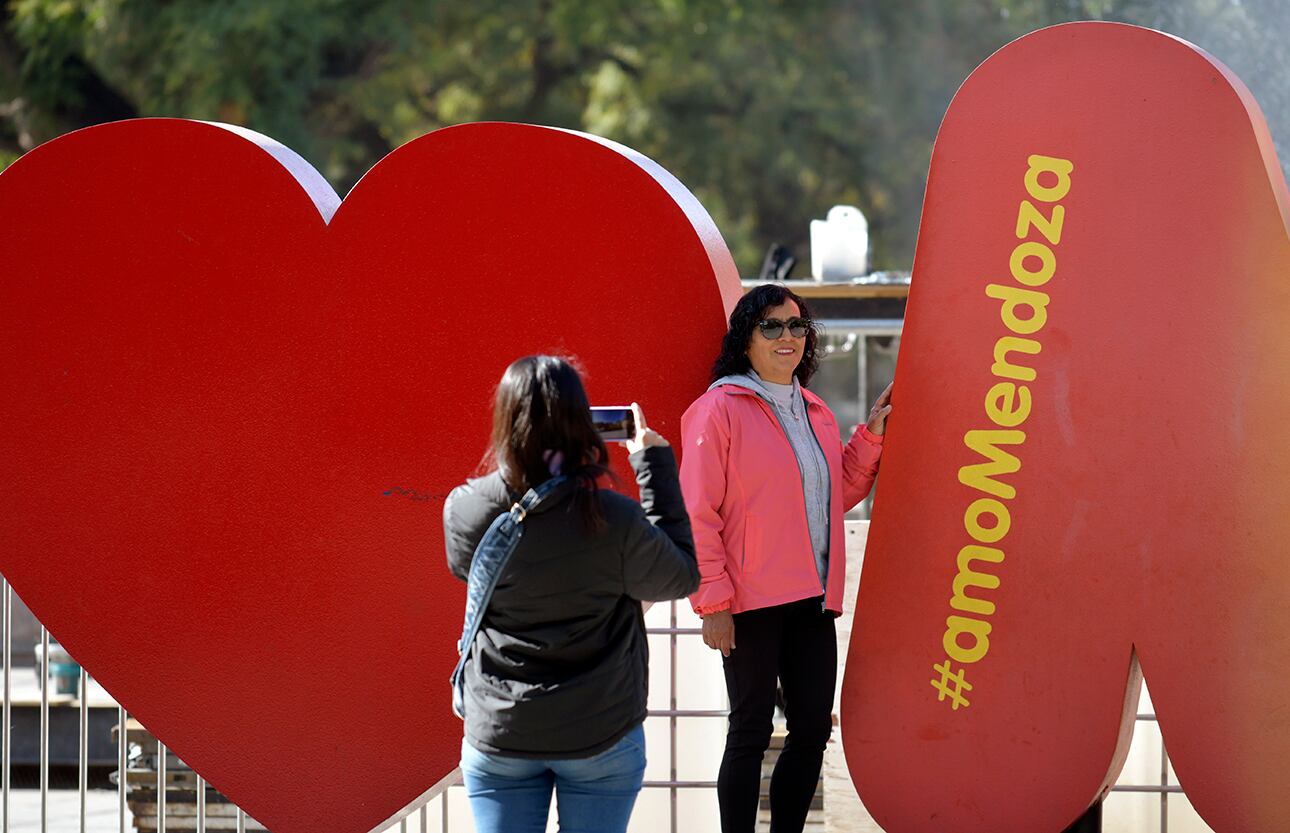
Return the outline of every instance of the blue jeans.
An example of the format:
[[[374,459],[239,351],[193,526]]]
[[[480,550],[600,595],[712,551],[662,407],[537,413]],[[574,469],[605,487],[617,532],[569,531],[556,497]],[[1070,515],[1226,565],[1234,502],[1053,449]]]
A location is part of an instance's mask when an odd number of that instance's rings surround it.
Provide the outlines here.
[[[638,725],[608,750],[589,758],[549,760],[520,758],[484,753],[463,741],[461,766],[477,833],[545,833],[553,788],[556,796],[560,833],[624,833],[642,782],[646,763],[643,726]]]

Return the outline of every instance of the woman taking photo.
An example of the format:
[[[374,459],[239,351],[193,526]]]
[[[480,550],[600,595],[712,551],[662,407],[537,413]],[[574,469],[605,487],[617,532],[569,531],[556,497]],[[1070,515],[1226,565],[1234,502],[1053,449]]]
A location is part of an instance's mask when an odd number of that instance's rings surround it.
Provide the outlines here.
[[[788,735],[769,785],[773,833],[801,833],[813,797],[830,731],[837,662],[834,619],[841,613],[845,568],[844,513],[867,496],[876,477],[891,387],[878,398],[867,423],[843,446],[836,419],[824,402],[805,388],[817,367],[817,332],[801,299],[783,286],[764,285],[746,294],[733,309],[708,391],[691,405],[682,419],[683,450],[681,480],[693,530],[702,581],[690,602],[703,621],[703,641],[721,652],[731,712],[717,789],[723,833],[753,833],[757,815],[762,759],[770,741],[777,680],[782,688]]]
[[[636,405],[636,436],[627,443],[642,502],[598,487],[609,474],[609,452],[594,426],[580,376],[567,361],[546,355],[518,359],[506,371],[496,391],[488,474],[456,488],[445,502],[444,523],[448,565],[456,577],[467,580],[478,543],[495,518],[509,510],[528,491],[561,474],[566,478],[523,518],[524,535],[502,570],[476,638],[465,649],[463,708],[465,727],[461,767],[479,833],[543,833],[554,788],[562,833],[624,831],[643,778],[648,653],[641,602],[677,599],[696,590],[699,576],[672,450],[661,436],[647,428]]]

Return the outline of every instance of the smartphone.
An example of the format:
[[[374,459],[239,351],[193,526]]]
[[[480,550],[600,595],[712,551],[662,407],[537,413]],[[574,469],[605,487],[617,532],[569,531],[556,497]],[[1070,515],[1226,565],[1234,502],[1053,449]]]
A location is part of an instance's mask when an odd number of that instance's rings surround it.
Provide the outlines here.
[[[608,442],[624,442],[635,437],[636,431],[634,413],[629,406],[615,406],[611,407],[590,407],[593,422],[602,439]]]

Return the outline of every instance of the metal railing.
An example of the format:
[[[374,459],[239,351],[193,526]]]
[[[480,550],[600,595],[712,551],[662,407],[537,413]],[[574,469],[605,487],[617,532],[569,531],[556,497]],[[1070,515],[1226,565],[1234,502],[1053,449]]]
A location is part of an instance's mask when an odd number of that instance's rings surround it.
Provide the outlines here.
[[[671,602],[667,628],[645,628],[648,635],[668,638],[668,709],[651,709],[647,720],[668,722],[668,779],[645,781],[644,789],[666,789],[670,798],[670,832],[679,833],[682,827],[677,798],[681,789],[716,789],[716,780],[680,780],[679,775],[679,718],[702,718],[725,721],[726,709],[681,709],[677,687],[679,664],[677,652],[681,638],[700,638],[703,629],[678,627],[676,602]],[[4,581],[0,590],[3,599],[4,657],[3,680],[3,722],[0,732],[0,833],[9,833],[12,816],[12,684],[9,679],[13,668],[13,589]],[[429,833],[432,803],[438,802],[440,833],[449,833],[449,788],[462,784],[456,773],[440,783],[438,791],[409,806],[396,821],[381,829]],[[83,668],[80,672],[77,785],[80,833],[86,833],[89,779],[89,681]],[[44,659],[46,679],[41,687],[39,755],[39,813],[41,833],[49,833],[49,729],[50,687],[48,659]],[[117,828],[123,833],[130,829],[128,797],[129,742],[125,729],[129,714],[117,706]],[[1181,786],[1169,783],[1169,757],[1161,742],[1160,779],[1157,784],[1116,784],[1112,793],[1160,793],[1160,833],[1169,831],[1169,798],[1184,793]],[[166,833],[166,748],[160,743],[157,747],[157,832]],[[197,775],[196,828],[201,833],[206,831],[206,783]],[[43,658],[49,657],[49,632],[41,628],[40,644]],[[237,807],[236,833],[246,833],[246,815]],[[1136,713],[1138,722],[1155,722],[1156,714]]]
[[[700,637],[702,629],[678,627],[676,604],[672,601],[669,612],[669,627],[647,628],[647,635],[662,636],[668,639],[669,708],[648,711],[648,720],[667,720],[669,729],[670,762],[668,779],[645,781],[644,789],[669,791],[671,831],[680,831],[681,823],[677,807],[679,789],[715,789],[715,782],[678,779],[678,721],[683,718],[726,719],[726,709],[679,709],[677,683],[679,637]],[[10,833],[12,823],[13,722],[12,718],[13,628],[14,591],[7,581],[0,578],[3,662],[1,687],[3,716],[0,720],[0,833]],[[49,632],[41,625],[40,632],[41,659],[40,712],[38,748],[39,831],[50,833],[50,714],[52,681]],[[432,803],[438,803],[440,831],[450,831],[449,788],[461,785],[459,773],[454,773],[380,829],[428,833]],[[81,667],[76,699],[78,708],[78,831],[87,833],[89,775],[90,677]],[[133,816],[129,804],[131,751],[128,727],[131,715],[118,704],[116,751],[117,833],[126,833],[133,828]],[[168,822],[168,749],[158,741],[156,759],[156,831],[165,833]],[[196,778],[196,831],[207,833],[207,784],[198,774]],[[240,808],[236,808],[236,830],[245,833],[248,818]]]
[[[1168,783],[1170,767],[1168,755],[1162,737],[1160,747],[1160,770],[1159,783],[1149,784],[1117,784],[1112,786],[1111,792],[1126,793],[1159,793],[1160,833],[1169,833],[1169,800],[1171,795],[1181,795],[1185,793],[1180,785]],[[1154,713],[1140,713],[1135,714],[1135,721],[1139,723],[1145,722],[1156,723],[1158,719]]]
[[[679,626],[677,602],[670,602],[667,627],[646,627],[647,636],[667,638],[668,689],[667,708],[649,710],[647,721],[667,721],[669,744],[668,778],[645,781],[645,790],[667,790],[669,798],[670,833],[681,833],[682,825],[678,807],[680,790],[715,789],[715,780],[684,780],[679,777],[679,719],[726,719],[727,709],[682,709],[678,689],[679,671],[678,650],[680,638],[700,639],[701,628]],[[0,682],[2,717],[0,721],[0,833],[11,833],[13,788],[12,699],[13,614],[14,594],[8,582],[0,578],[0,625],[3,629],[3,666]],[[461,784],[456,772],[426,792],[378,830],[428,833],[433,804],[437,805],[441,833],[450,833],[449,788]],[[44,678],[40,687],[39,790],[40,833],[50,833],[50,669],[49,634],[42,625],[40,639]],[[79,672],[78,704],[79,708],[78,759],[79,831],[87,833],[89,750],[89,678],[83,668]],[[117,706],[117,797],[118,833],[129,831],[132,817],[128,804],[129,741],[126,730],[129,714]],[[1169,781],[1169,759],[1161,741],[1160,783],[1115,785],[1111,791],[1121,793],[1157,793],[1160,797],[1160,832],[1169,833],[1169,797],[1184,793],[1181,787]],[[165,833],[167,826],[167,749],[158,742],[156,784],[158,833]],[[206,782],[197,775],[196,830],[205,833],[207,828]],[[248,819],[239,807],[236,811],[236,830],[245,833]],[[1135,716],[1138,722],[1155,722],[1155,714],[1140,713]],[[652,664],[665,658],[654,656]]]

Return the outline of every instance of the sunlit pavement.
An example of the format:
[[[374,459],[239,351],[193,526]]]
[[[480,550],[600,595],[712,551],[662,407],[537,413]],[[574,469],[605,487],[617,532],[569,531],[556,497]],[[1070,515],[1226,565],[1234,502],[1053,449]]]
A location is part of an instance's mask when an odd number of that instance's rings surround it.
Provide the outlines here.
[[[80,798],[77,790],[51,790],[48,794],[46,830],[50,833],[80,833]],[[86,800],[86,833],[117,833],[119,826],[117,790],[88,790]],[[40,790],[14,789],[10,795],[9,819],[11,833],[41,833]],[[127,808],[126,830],[133,831],[133,820]]]

